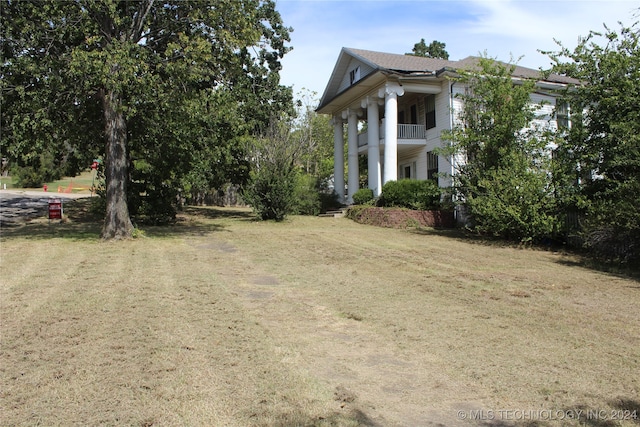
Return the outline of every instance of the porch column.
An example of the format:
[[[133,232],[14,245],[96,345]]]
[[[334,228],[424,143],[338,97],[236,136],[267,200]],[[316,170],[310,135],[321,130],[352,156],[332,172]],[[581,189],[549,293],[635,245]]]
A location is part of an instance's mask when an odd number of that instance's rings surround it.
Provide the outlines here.
[[[382,187],[381,178],[380,156],[379,143],[379,122],[378,97],[367,97],[367,99],[362,101],[362,107],[367,109],[368,154],[368,188],[374,191],[374,197],[379,197]]]
[[[397,159],[397,132],[398,122],[397,118],[398,114],[397,97],[404,95],[404,89],[399,85],[395,83],[387,83],[385,87],[379,90],[379,97],[384,97],[385,101],[385,122],[384,139],[385,143],[384,154],[384,175],[383,184],[389,181],[393,181],[397,180],[397,172],[398,168]]]
[[[353,200],[352,196],[359,188],[359,178],[358,155],[358,131],[357,127],[358,119],[356,110],[350,109],[342,113],[344,119],[347,115],[348,125],[348,179],[347,204],[352,204]]]
[[[334,127],[334,190],[338,196],[338,200],[341,204],[345,202],[345,198],[344,165],[344,129],[342,117],[335,116],[332,120],[332,123]]]

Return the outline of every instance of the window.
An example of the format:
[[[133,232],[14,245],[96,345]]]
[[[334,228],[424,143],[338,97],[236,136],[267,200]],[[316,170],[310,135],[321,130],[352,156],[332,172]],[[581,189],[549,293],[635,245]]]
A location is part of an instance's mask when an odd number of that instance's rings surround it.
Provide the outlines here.
[[[417,124],[417,106],[416,104],[412,104],[410,108],[410,112],[411,120],[410,124]]]
[[[427,178],[430,179],[437,180],[438,166],[438,155],[432,151],[428,151],[427,154]]]
[[[398,124],[405,124],[405,112],[402,110],[401,109],[398,113]]]
[[[564,102],[565,101],[558,100],[556,104],[556,118],[558,129],[569,129],[569,108],[568,103]]]
[[[436,127],[436,123],[435,100],[435,95],[428,95],[425,99],[426,121],[426,129],[431,129]]]
[[[360,79],[360,68],[359,66],[350,71],[350,84],[354,84],[356,82]]]

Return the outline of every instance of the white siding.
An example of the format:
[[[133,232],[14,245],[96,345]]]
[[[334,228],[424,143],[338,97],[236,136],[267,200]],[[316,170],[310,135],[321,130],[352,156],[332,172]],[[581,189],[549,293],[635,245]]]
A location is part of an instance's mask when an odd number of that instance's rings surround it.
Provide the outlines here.
[[[544,129],[548,129],[557,130],[557,122],[555,119],[554,113],[556,102],[555,97],[547,94],[535,93],[531,95],[532,104],[542,104],[536,111],[537,118],[534,120],[533,125],[538,126]]]

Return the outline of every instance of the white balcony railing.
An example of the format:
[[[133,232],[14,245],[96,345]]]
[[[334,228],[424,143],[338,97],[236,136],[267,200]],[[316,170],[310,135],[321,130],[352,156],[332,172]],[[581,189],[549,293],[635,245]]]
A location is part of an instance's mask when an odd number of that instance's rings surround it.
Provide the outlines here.
[[[425,125],[409,124],[398,124],[398,139],[426,139],[425,132]]]
[[[397,134],[398,140],[415,140],[426,139],[426,130],[424,125],[410,124],[399,124],[397,127]],[[364,146],[368,144],[368,136],[367,131],[358,135],[358,146],[360,147]],[[379,131],[379,135],[382,140],[384,137],[384,124],[381,124]]]

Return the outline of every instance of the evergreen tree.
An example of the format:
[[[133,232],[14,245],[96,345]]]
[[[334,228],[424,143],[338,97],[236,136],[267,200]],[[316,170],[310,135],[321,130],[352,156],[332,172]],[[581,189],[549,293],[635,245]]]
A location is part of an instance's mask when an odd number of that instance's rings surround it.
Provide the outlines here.
[[[442,42],[435,40],[428,45],[426,45],[425,40],[421,38],[420,42],[415,44],[412,50],[412,53],[408,53],[407,55],[419,56],[421,57],[438,58],[447,60],[449,59],[449,55],[445,48],[446,44]]]

